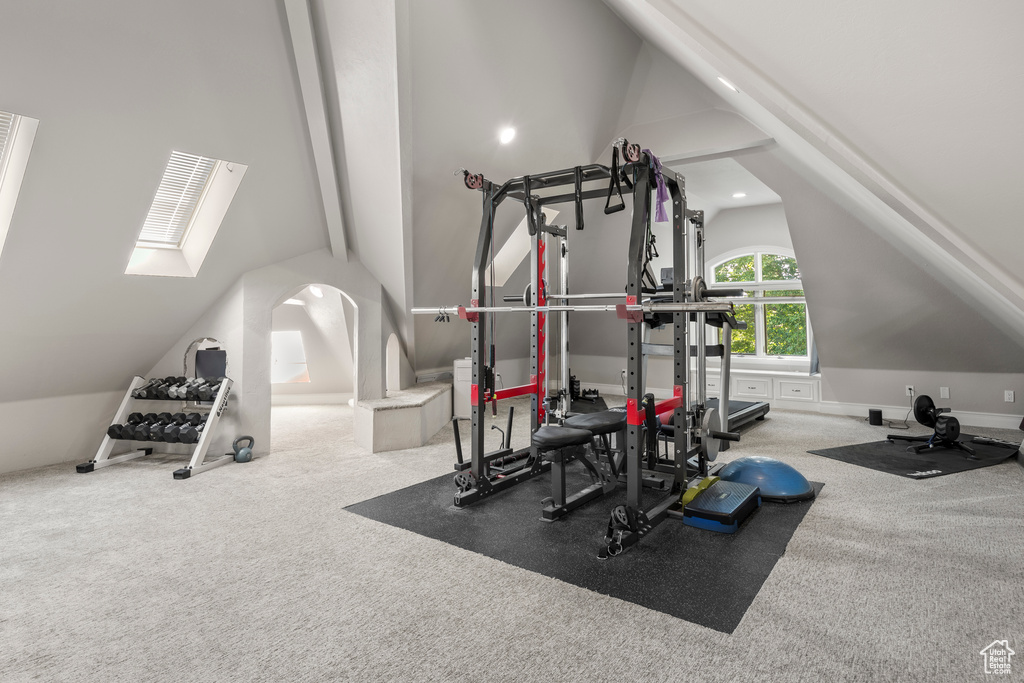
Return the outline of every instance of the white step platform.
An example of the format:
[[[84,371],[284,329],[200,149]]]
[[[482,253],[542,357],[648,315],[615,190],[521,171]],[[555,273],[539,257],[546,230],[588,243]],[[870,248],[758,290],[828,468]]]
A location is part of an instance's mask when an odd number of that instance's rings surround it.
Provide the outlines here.
[[[392,451],[422,446],[442,428],[448,425],[452,417],[452,384],[436,382],[417,385],[404,390],[389,392],[388,398],[358,401],[354,406],[355,414],[354,434],[357,445],[372,452]]]

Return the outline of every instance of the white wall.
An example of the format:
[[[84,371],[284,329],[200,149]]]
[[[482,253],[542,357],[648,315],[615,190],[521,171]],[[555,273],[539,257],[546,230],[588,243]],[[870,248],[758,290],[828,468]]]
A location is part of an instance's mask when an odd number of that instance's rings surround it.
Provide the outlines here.
[[[201,313],[217,301],[243,272],[326,245],[325,227],[281,10],[275,2],[185,0],[160,6],[114,0],[85,3],[5,3],[0,29],[0,107],[38,119],[39,125],[0,263],[0,348],[0,401],[122,390],[134,374],[145,372]],[[196,278],[131,276],[123,273],[172,149],[248,164],[248,170]],[[181,46],[216,46],[216,50],[185,50]]]
[[[793,246],[783,204],[776,203],[757,206],[721,210],[707,225],[705,231],[705,259],[708,264],[714,263],[724,254],[742,249],[754,249],[762,247],[774,247],[792,250]]]
[[[271,385],[270,381],[272,310],[287,298],[293,297],[311,283],[321,283],[345,292],[354,301],[356,313],[353,354],[356,371],[354,390],[357,400],[384,398],[384,362],[387,337],[395,330],[384,311],[382,286],[357,262],[334,259],[326,248],[247,273],[237,282],[226,298],[210,309],[197,324],[176,342],[150,374],[167,375],[181,367],[181,357],[191,340],[200,336],[212,336],[222,341],[228,353],[231,377],[235,382],[223,432],[228,442],[238,434],[252,434],[256,440],[255,454],[265,455],[270,442]],[[241,364],[236,363],[241,354]]]
[[[0,262],[0,420],[5,436],[1,469],[26,468],[66,459],[85,461],[93,455],[118,403],[133,375],[146,373],[205,311],[218,304],[244,272],[325,246],[326,232],[282,11],[277,2],[183,0],[168,4],[99,0],[87,3],[4,3],[0,34],[0,108],[40,121]],[[248,164],[248,170],[196,278],[128,276],[123,273],[172,149]],[[166,374],[180,373],[183,349],[175,349]]]
[[[862,404],[909,405],[911,400],[905,393],[905,385],[913,385],[917,395],[926,394],[940,407],[952,407],[954,414],[959,410],[979,413],[1024,416],[1024,373],[976,373],[936,370],[885,370],[834,368],[825,368],[822,373],[822,400]],[[1004,390],[1015,391],[1015,403],[1004,402]],[[940,387],[949,387],[950,399],[940,399]]]
[[[618,132],[617,123],[642,41],[603,4],[589,0],[523,0],[515,5],[467,0],[410,2],[413,123],[413,188],[415,213],[412,234],[416,306],[463,304],[471,297],[471,275],[481,220],[481,193],[469,191],[452,172],[463,166],[499,182],[512,177],[594,162]],[[430,316],[416,316],[416,371],[447,367],[470,351],[468,326],[464,322],[434,325]],[[515,320],[498,319],[499,359],[523,358],[527,353],[528,321],[518,315]],[[496,215],[495,252],[525,215],[522,205],[510,200],[503,204]],[[497,138],[500,127],[514,125],[518,132],[513,144],[501,145]],[[529,269],[512,278],[504,290],[521,294]]]
[[[0,403],[0,434],[4,435],[4,444],[0,452],[0,474],[25,469],[70,461],[82,463],[92,459],[105,436],[105,432],[127,389],[127,382],[124,391],[85,394]]]

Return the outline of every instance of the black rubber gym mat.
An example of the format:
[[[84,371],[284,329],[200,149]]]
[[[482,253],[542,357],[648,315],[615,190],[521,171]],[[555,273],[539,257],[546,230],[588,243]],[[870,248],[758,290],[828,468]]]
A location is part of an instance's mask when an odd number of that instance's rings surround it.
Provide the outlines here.
[[[882,441],[811,451],[809,453],[872,469],[913,479],[923,479],[972,470],[997,464],[1013,456],[1017,452],[1010,448],[971,443],[972,435],[962,433],[959,439],[973,449],[978,459],[971,459],[967,453],[958,450],[934,449],[917,454],[907,449],[921,442],[897,441],[893,443]]]
[[[582,414],[589,414],[606,411],[608,408],[603,398],[598,397],[592,401],[577,399],[572,402],[571,413]]]
[[[765,503],[733,534],[722,534],[686,526],[679,519],[668,519],[622,555],[604,560],[598,559],[611,508],[625,502],[624,486],[552,523],[541,521],[541,499],[551,494],[548,474],[537,477],[461,510],[453,507],[454,484],[450,474],[438,478],[347,507],[351,512],[478,553],[535,572],[726,633],[733,632],[777,562],[813,501],[784,504]],[[588,482],[577,462],[568,471],[569,491],[577,490]],[[658,499],[652,494],[646,500],[653,502]]]

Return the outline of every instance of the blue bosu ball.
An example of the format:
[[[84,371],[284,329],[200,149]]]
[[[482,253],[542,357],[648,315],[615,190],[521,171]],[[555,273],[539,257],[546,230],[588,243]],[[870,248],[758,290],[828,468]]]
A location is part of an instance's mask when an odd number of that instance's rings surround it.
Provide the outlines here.
[[[717,474],[722,480],[745,483],[759,488],[763,499],[767,501],[787,503],[815,498],[815,492],[808,480],[793,467],[776,459],[760,456],[749,456],[732,461]]]

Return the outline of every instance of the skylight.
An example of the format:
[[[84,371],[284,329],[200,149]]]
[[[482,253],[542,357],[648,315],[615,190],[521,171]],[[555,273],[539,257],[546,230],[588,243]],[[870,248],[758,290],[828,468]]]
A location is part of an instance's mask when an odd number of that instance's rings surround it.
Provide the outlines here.
[[[173,150],[165,168],[153,201],[140,232],[124,274],[179,277],[193,277],[197,275],[247,169],[245,165]]]
[[[29,156],[39,122],[31,118],[0,111],[0,251],[2,251],[11,222],[26,170]]]
[[[14,124],[15,115],[7,112],[0,112],[0,181],[2,181],[2,171],[6,164],[8,140]]]
[[[207,157],[173,151],[138,239],[138,246],[161,248],[180,248],[195,211],[199,204],[217,160]]]

